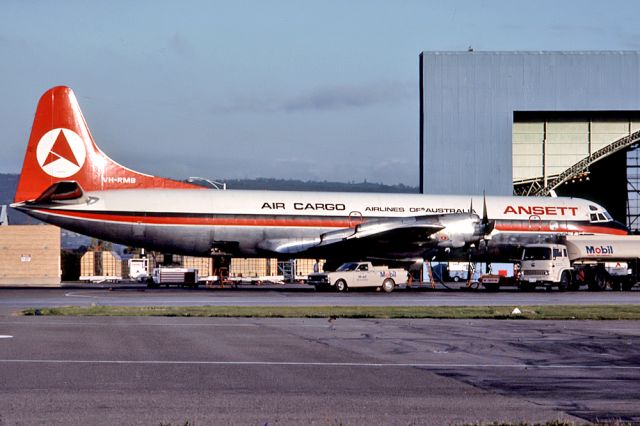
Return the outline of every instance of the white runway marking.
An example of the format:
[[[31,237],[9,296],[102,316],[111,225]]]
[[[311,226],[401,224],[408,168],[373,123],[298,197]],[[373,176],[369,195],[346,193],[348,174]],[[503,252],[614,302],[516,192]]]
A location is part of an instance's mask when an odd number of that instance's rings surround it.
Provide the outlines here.
[[[168,327],[246,327],[258,327],[258,324],[244,323],[229,324],[217,323],[182,323],[178,324],[166,323],[100,323],[78,322],[62,322],[64,321],[46,323],[34,321],[35,322],[20,322],[0,321],[0,325],[34,326],[41,327],[54,327],[64,325],[98,327],[110,328],[113,327],[125,327],[127,328],[153,326]]]
[[[589,365],[566,365],[562,364],[548,365],[502,364],[458,364],[436,363],[360,363],[338,362],[310,362],[284,361],[280,362],[264,361],[219,361],[141,360],[75,360],[47,359],[0,359],[0,364],[76,364],[114,364],[145,365],[201,365],[224,366],[285,366],[308,367],[373,367],[377,368],[396,367],[403,367],[437,369],[468,368],[495,369],[546,369],[591,370],[607,369],[612,370],[640,370],[640,366]]]
[[[13,336],[9,335],[0,335],[0,339],[6,339],[13,338]]]

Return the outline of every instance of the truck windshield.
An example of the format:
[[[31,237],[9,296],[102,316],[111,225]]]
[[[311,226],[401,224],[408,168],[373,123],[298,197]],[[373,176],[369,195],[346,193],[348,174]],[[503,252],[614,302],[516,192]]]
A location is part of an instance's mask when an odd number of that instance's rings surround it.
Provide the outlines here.
[[[551,260],[551,249],[546,247],[530,247],[525,249],[523,256],[523,260]]]
[[[358,263],[345,263],[338,268],[337,271],[352,271],[356,269],[358,265]]]

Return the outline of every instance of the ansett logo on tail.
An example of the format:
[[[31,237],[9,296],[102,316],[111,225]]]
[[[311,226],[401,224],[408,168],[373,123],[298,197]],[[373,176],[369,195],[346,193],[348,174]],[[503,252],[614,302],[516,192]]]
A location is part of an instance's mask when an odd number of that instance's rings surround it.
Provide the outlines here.
[[[44,172],[53,177],[60,178],[64,178],[69,177],[77,173],[82,167],[86,158],[86,152],[84,143],[81,137],[76,133],[71,130],[63,128],[56,128],[46,133],[38,142],[36,153],[37,161]]]
[[[609,246],[585,246],[586,251],[587,255],[602,255],[609,256],[613,255],[613,248],[610,244]]]

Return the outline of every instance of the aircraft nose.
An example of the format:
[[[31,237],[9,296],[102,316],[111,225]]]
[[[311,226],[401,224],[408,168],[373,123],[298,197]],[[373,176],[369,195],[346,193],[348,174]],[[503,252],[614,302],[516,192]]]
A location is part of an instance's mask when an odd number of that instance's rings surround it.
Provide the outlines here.
[[[626,234],[630,234],[631,233],[630,228],[621,222],[615,220],[611,222],[613,228],[621,230],[626,232]]]

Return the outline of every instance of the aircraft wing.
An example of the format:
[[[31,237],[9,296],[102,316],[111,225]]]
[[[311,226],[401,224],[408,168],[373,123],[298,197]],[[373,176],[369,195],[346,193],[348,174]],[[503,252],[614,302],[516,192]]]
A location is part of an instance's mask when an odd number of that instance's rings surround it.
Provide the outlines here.
[[[267,240],[260,244],[260,248],[279,253],[288,253],[292,254],[307,250],[338,249],[346,249],[350,247],[373,245],[396,245],[400,246],[409,244],[418,245],[428,242],[431,235],[445,228],[437,216],[418,216],[414,217],[391,219],[382,219],[361,224],[354,227],[339,229],[321,234],[316,238],[291,240],[287,239]]]

